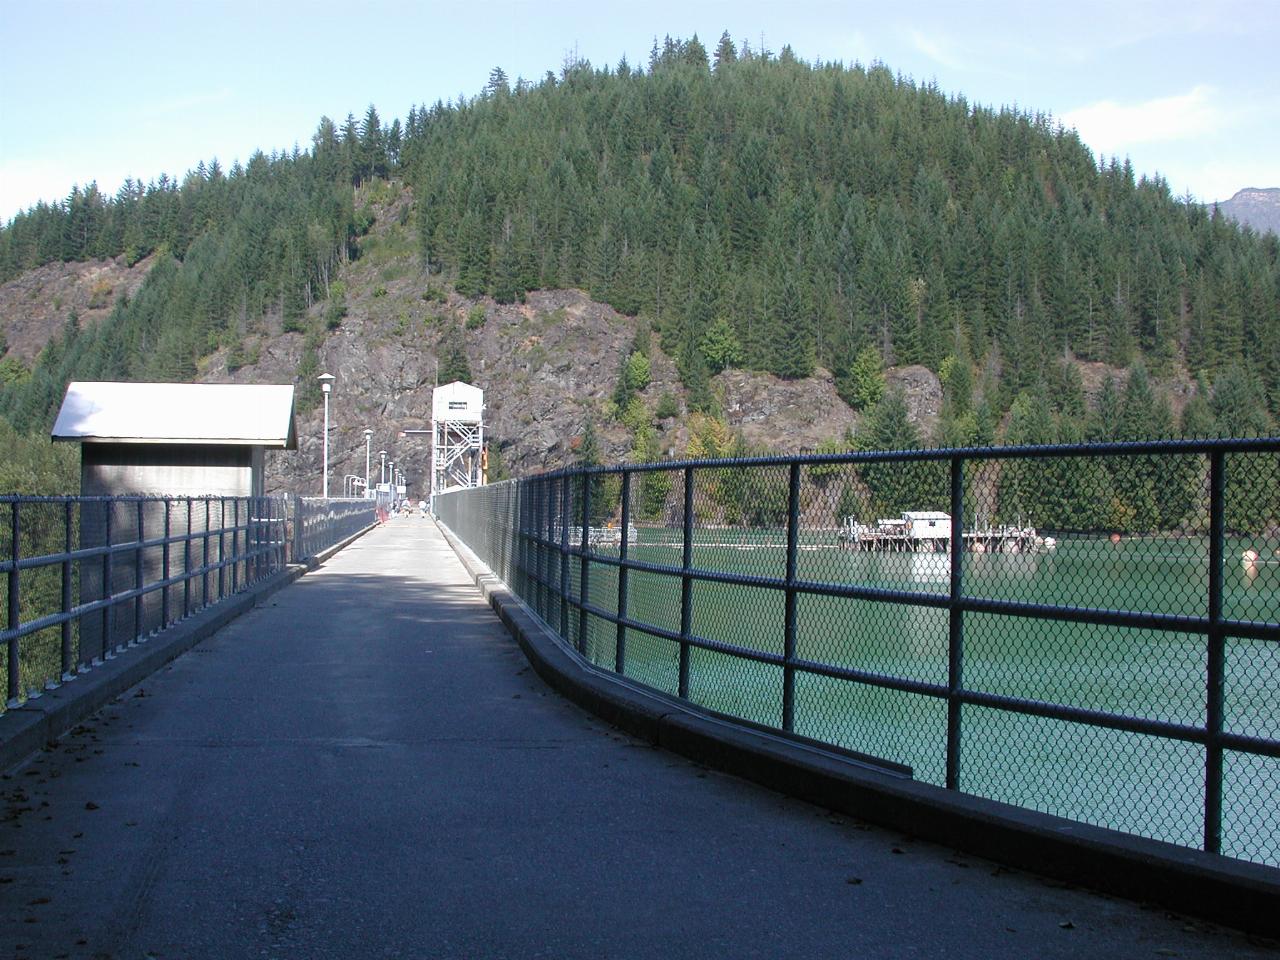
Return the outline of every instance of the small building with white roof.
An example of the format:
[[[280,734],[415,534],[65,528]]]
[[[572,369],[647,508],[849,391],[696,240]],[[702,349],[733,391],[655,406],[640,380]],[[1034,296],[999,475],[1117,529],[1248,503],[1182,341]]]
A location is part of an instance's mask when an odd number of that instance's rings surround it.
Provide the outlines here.
[[[246,547],[261,531],[249,522],[262,514],[246,498],[263,497],[265,452],[269,449],[297,449],[293,385],[88,382],[71,382],[52,430],[52,440],[81,444],[81,495],[88,497],[148,496],[174,498],[208,497],[203,509],[193,509],[195,502],[85,500],[79,507],[81,547],[89,548],[128,543],[165,532],[176,537],[231,527],[231,537]],[[163,553],[157,546],[113,557],[107,582],[101,562],[80,562],[80,596],[82,603],[140,585],[138,574],[148,583],[183,570],[186,563],[200,563],[209,547],[219,554],[224,541],[222,536],[194,542],[196,556],[178,548]],[[81,619],[79,660],[83,663],[161,623],[164,603],[160,591],[142,596],[140,608],[112,607],[105,619],[95,614]]]
[[[297,449],[293,385],[88,382],[71,382],[52,431],[52,440],[81,443],[81,491],[82,495],[261,496],[264,491],[264,461],[266,449]]]

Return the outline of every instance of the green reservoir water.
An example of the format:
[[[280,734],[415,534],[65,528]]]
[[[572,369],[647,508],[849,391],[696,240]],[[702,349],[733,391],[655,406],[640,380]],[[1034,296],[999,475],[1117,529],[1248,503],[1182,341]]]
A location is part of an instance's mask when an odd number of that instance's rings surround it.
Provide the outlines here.
[[[1192,847],[1202,845],[1205,760],[1199,745],[968,705],[962,709],[961,789],[968,793]],[[1204,636],[969,613],[964,620],[964,685],[969,689],[1193,726],[1205,725],[1206,647]],[[1067,538],[1051,553],[964,555],[964,588],[969,596],[1052,604],[1207,616],[1207,541],[1161,537],[1121,542]],[[946,705],[940,698],[801,673],[796,680],[796,733],[910,766],[916,779],[940,785],[945,781]],[[801,595],[798,601],[799,657],[889,676],[945,685],[948,671],[948,611],[903,604]],[[1244,859],[1280,865],[1280,760],[1228,751],[1224,779],[1223,853]],[[798,561],[800,579],[946,594],[948,587],[947,555],[840,552],[828,540],[803,544]],[[785,601],[781,591],[695,582],[692,615],[697,636],[781,655]],[[699,705],[776,727],[781,723],[782,669],[696,648],[691,659],[690,698]],[[1280,738],[1280,643],[1231,638],[1226,645],[1226,730],[1271,739]],[[704,569],[776,577],[786,574],[781,532],[699,530],[693,565]],[[1245,543],[1227,542],[1224,611],[1227,617],[1275,623],[1280,616],[1280,562],[1264,562],[1247,571],[1240,559]],[[634,571],[629,574],[629,616],[671,630],[680,628],[680,578]],[[678,645],[628,630],[625,674],[667,692],[677,692]],[[676,567],[682,558],[678,544],[660,542],[670,531],[644,530],[629,552],[633,559]],[[590,601],[606,609],[616,610],[617,569],[594,563],[590,570]],[[591,617],[587,650],[594,661],[613,667],[616,627]]]

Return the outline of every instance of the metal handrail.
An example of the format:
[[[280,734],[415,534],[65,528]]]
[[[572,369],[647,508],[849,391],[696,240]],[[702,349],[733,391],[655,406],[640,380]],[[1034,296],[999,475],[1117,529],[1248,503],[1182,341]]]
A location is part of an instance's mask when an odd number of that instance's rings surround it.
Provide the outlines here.
[[[0,562],[0,573],[7,597],[7,620],[0,637],[6,657],[6,707],[18,706],[25,696],[69,679],[132,644],[284,568],[288,517],[284,499],[255,497],[57,496],[0,495],[0,511],[8,514],[9,556]],[[24,575],[44,569],[58,570],[61,586],[57,609],[24,611]],[[53,628],[62,628],[58,662],[28,667],[37,672],[36,683],[23,683],[24,652],[23,640]],[[46,522],[29,532],[22,520],[35,509]],[[98,632],[97,645],[86,644],[85,627]],[[96,513],[94,528],[83,527],[86,509]],[[96,594],[76,599],[77,585]],[[158,592],[161,600],[153,607],[146,601]],[[37,553],[23,556],[23,548]]]
[[[930,698],[946,706],[944,787],[959,791],[964,779],[965,708],[977,708],[1151,737],[1201,748],[1204,766],[1201,848],[1215,853],[1223,850],[1224,755],[1280,758],[1280,716],[1262,717],[1251,731],[1225,728],[1232,692],[1225,664],[1227,639],[1280,644],[1280,623],[1269,607],[1234,617],[1223,609],[1226,520],[1226,461],[1243,454],[1270,468],[1280,456],[1280,437],[1254,437],[948,450],[883,451],[626,464],[561,470],[505,484],[437,496],[436,514],[563,638],[581,653],[634,680],[626,639],[631,630],[674,648],[674,692],[690,698],[691,650],[703,650],[778,672],[781,687],[775,726],[784,732],[797,731],[797,677],[809,676]],[[1080,458],[1189,457],[1205,464],[1203,491],[1208,500],[1207,523],[1192,530],[1208,543],[1201,610],[1125,609],[1080,602],[1057,604],[974,594],[965,588],[965,465],[973,462]],[[973,617],[1016,618],[1204,637],[1203,719],[1192,722],[982,688],[964,680],[966,621]],[[798,558],[802,536],[814,533],[803,521],[804,467],[908,464],[929,461],[949,468],[951,532],[942,554],[949,571],[936,590],[922,591],[819,578],[801,570]],[[806,595],[947,612],[945,680],[927,680],[799,655],[796,639],[808,626],[797,599]],[[695,564],[697,481],[728,471],[745,475],[766,468],[775,484],[786,484],[785,507],[785,556],[768,575]],[[746,624],[731,642],[694,632],[695,584],[739,587],[781,597],[780,636],[770,634],[766,645],[758,627]],[[635,556],[631,540],[633,479],[661,472],[672,477],[663,513],[674,536],[662,546],[678,549],[679,562],[666,563]],[[646,622],[633,612],[635,574],[645,574],[673,615],[679,610],[679,628]],[[592,541],[593,500],[597,484],[607,478],[616,486],[606,507],[622,530],[613,548]],[[594,570],[612,570],[607,606],[595,586]],[[595,622],[611,631],[614,642],[602,645],[591,629]],[[1262,859],[1280,863],[1280,836]],[[1280,524],[1280,497],[1278,493],[1269,523]]]

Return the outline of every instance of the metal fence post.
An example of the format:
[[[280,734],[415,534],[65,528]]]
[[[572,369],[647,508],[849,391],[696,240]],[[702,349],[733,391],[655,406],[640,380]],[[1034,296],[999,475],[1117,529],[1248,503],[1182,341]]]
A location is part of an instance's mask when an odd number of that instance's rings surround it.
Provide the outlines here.
[[[164,507],[164,534],[162,548],[162,580],[164,584],[162,594],[161,629],[167,628],[170,624],[171,620],[170,586],[169,582],[171,574],[171,501],[167,497],[162,500]]]
[[[218,600],[225,598],[226,553],[225,540],[226,498],[222,497],[220,501],[218,541]]]
[[[186,619],[190,614],[191,572],[191,545],[190,534],[192,526],[193,509],[191,498],[186,498],[186,523],[184,531],[183,550],[183,618]]]
[[[275,544],[275,568],[277,572],[284,570],[287,563],[287,542],[288,526],[287,515],[288,503],[287,498],[282,497],[275,502],[280,509],[276,517],[273,539]]]
[[[792,461],[789,471],[788,508],[785,580],[786,580],[784,626],[784,658],[782,704],[782,728],[788,732],[794,732],[795,714],[795,669],[794,664],[797,654],[797,593],[795,587],[797,576],[798,537],[800,522],[799,509],[801,469],[798,462]]]
[[[538,483],[538,508],[540,512],[538,528],[538,553],[541,578],[539,595],[544,602],[540,612],[544,620],[550,620],[554,603],[556,603],[556,587],[552,583],[552,569],[554,558],[552,551],[552,541],[556,519],[556,510],[554,504],[556,486],[549,480],[542,476]]]
[[[9,630],[16,630],[20,624],[20,614],[19,593],[20,589],[18,563],[20,555],[20,523],[19,503],[15,500],[11,505],[11,548],[10,555],[12,566],[8,573],[7,580],[8,594],[7,625]],[[20,639],[14,636],[9,639],[7,646],[7,707],[11,709],[20,706],[21,691],[20,664]]]
[[[528,600],[540,616],[545,616],[546,608],[544,565],[543,549],[540,543],[543,519],[542,506],[542,486],[540,480],[536,479],[529,485],[529,518],[527,524],[531,573],[528,591]]]
[[[303,531],[305,520],[305,503],[300,496],[294,496],[292,500],[294,507],[293,530],[293,561],[297,563],[302,562],[305,558],[304,536]]]
[[[73,593],[72,586],[73,564],[69,557],[73,547],[72,533],[75,502],[69,499],[64,502],[64,558],[61,565],[61,608],[65,618],[61,625],[61,679],[65,682],[74,678],[74,652],[72,648],[72,622],[69,615],[72,608]]]
[[[512,489],[508,504],[510,511],[508,519],[510,526],[510,546],[509,550],[510,578],[509,582],[516,595],[523,597],[523,582],[521,578],[524,564],[524,555],[525,545],[522,525],[522,506],[525,488],[525,481],[516,481]],[[457,505],[459,519],[460,523],[470,525],[476,522],[470,517],[468,504],[462,503]]]
[[[578,650],[585,656],[588,648],[588,615],[586,606],[589,601],[589,578],[590,522],[592,477],[588,470],[583,470],[582,475],[582,514],[580,556],[579,623]]]
[[[232,556],[232,581],[231,586],[233,594],[239,592],[239,567],[241,559],[240,546],[240,498],[236,496],[233,500]]]
[[[521,512],[521,525],[524,540],[523,595],[526,600],[541,615],[538,578],[540,571],[537,540],[538,529],[537,494],[537,481],[535,480],[523,485],[523,500]]]
[[[567,641],[569,637],[568,617],[569,571],[569,546],[568,533],[571,496],[569,474],[562,474],[559,480],[560,492],[560,509],[559,513],[560,541],[559,548],[560,636]]]
[[[954,455],[950,459],[950,490],[951,532],[949,546],[950,569],[949,586],[948,688],[945,787],[958,791],[960,782],[962,704],[959,697],[963,689],[963,611],[958,604],[963,594],[962,564],[963,560],[963,478],[964,460]]]
[[[628,570],[631,486],[632,471],[624,469],[622,474],[621,501],[621,536],[619,552],[620,565],[618,571],[617,615],[620,621],[617,625],[615,657],[615,672],[625,675],[626,629],[621,621],[627,617],[628,599]]]
[[[272,575],[279,569],[277,563],[277,552],[278,546],[275,507],[276,503],[274,498],[265,498],[266,513],[265,526],[265,534],[267,541],[267,575]]]
[[[114,501],[106,501],[105,506],[105,551],[102,558],[102,599],[107,601],[102,610],[102,624],[101,657],[104,660],[109,658],[111,635],[111,621],[113,589],[111,574],[112,566],[113,523]]]
[[[684,470],[684,504],[682,558],[680,642],[678,677],[678,696],[685,699],[689,697],[690,658],[691,651],[689,642],[692,632],[692,579],[691,575],[694,522],[694,468],[688,465]]]
[[[137,592],[134,604],[134,642],[140,641],[144,634],[144,594],[142,593],[144,577],[143,560],[143,544],[145,540],[145,500],[139,499],[137,503],[137,549],[135,553],[134,576],[134,587]]]
[[[1206,754],[1204,820],[1204,849],[1212,854],[1221,852],[1223,766],[1222,738],[1224,719],[1225,639],[1222,623],[1224,541],[1225,535],[1225,457],[1220,449],[1210,453],[1210,525],[1209,540],[1206,720]]]
[[[209,591],[210,541],[211,501],[206,497],[204,501],[205,512],[202,541],[202,592],[201,596],[202,606],[206,607],[210,604]]]
[[[259,577],[259,545],[258,518],[261,508],[260,502],[258,498],[250,496],[246,498],[246,515],[245,522],[246,528],[245,551],[246,558],[245,581],[246,586],[256,582]]]

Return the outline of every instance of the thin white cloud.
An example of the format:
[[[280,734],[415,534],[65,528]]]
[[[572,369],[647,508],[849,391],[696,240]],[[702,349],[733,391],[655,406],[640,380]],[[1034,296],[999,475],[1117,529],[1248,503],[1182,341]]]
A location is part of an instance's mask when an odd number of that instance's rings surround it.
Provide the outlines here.
[[[1187,93],[1128,104],[1105,100],[1069,111],[1060,117],[1064,125],[1077,130],[1082,140],[1103,154],[1122,153],[1133,144],[1186,140],[1215,133],[1228,124],[1227,112],[1215,103],[1216,91],[1211,86],[1199,85]]]
[[[910,40],[913,47],[925,56],[943,66],[953,69],[964,69],[967,65],[964,61],[950,45],[936,37],[931,37],[914,28],[910,33]]]

